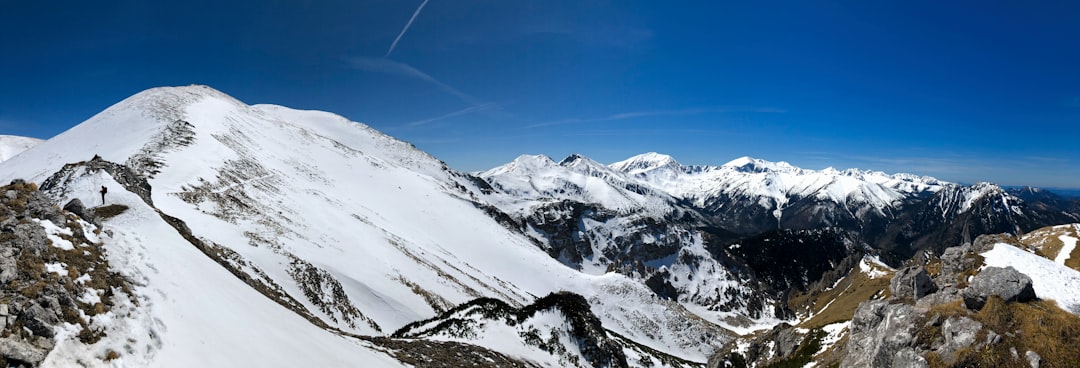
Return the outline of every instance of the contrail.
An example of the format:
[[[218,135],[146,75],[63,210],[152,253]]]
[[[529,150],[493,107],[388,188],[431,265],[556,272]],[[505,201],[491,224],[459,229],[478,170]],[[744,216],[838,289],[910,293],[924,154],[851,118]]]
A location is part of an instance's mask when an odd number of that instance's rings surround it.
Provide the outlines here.
[[[420,13],[426,4],[427,4],[428,0],[424,0],[419,6],[399,34],[395,39],[391,45],[388,51],[384,57],[389,57],[402,37],[407,31],[411,25]]]

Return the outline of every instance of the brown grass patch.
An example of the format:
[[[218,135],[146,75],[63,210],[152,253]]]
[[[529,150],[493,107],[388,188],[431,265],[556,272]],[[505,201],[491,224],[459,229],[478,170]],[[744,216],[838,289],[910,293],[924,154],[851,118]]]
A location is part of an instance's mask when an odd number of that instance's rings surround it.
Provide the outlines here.
[[[110,205],[98,207],[93,210],[93,214],[103,220],[109,219],[125,212],[129,207],[125,205],[119,204]]]
[[[835,287],[829,290],[812,295],[800,294],[791,297],[789,305],[810,305],[815,315],[798,326],[805,328],[818,328],[833,323],[851,320],[857,307],[861,302],[869,300],[876,295],[882,298],[889,296],[888,288],[892,275],[887,275],[872,279],[856,269],[838,282]]]
[[[991,330],[1001,335],[1001,342],[977,348],[973,347],[958,351],[953,362],[947,362],[935,353],[929,353],[926,357],[931,367],[1028,367],[1024,354],[1032,350],[1041,356],[1043,366],[1060,367],[1077,367],[1080,357],[1080,318],[1061,309],[1053,301],[1039,301],[1028,303],[1006,303],[998,297],[991,297],[980,312],[972,312],[966,309],[960,301],[932,307],[917,324],[917,342],[925,346],[941,336],[940,323],[936,326],[930,323],[931,319],[943,320],[953,316],[966,316],[983,324],[985,328],[977,333],[977,341],[985,341]],[[1016,358],[1010,349],[1016,349]]]

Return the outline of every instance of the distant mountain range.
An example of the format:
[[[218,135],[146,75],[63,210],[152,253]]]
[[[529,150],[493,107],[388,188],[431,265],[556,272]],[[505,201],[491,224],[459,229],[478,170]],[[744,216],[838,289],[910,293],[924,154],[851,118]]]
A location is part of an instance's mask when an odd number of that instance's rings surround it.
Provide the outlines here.
[[[268,105],[248,105],[206,86],[153,88],[126,99],[47,142],[0,138],[0,153],[25,150],[0,164],[0,181],[5,182],[0,245],[12,261],[0,264],[2,331],[0,355],[5,361],[62,366],[147,365],[487,366],[700,367],[747,332],[809,318],[796,296],[823,290],[851,274],[877,275],[907,263],[925,261],[983,234],[1025,233],[1050,225],[1080,222],[1080,201],[1035,188],[1004,188],[988,183],[961,185],[922,176],[850,169],[811,170],[745,157],[717,166],[684,166],[669,156],[649,152],[607,166],[578,154],[561,159],[524,155],[507,164],[476,174],[460,172],[409,144],[333,114]]]

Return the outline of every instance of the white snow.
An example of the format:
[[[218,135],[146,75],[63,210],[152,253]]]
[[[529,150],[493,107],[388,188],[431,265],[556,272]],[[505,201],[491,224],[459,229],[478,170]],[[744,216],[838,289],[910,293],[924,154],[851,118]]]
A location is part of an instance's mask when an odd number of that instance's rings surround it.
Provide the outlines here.
[[[42,226],[53,246],[65,250],[74,250],[74,245],[69,241],[60,237],[59,235],[65,235],[70,236],[74,234],[70,229],[66,228],[60,227],[48,220],[30,219]]]
[[[829,349],[838,342],[841,338],[847,334],[847,331],[850,327],[851,321],[845,321],[831,324],[821,327],[828,334],[821,340],[821,348],[819,351],[825,351]]]
[[[46,272],[56,273],[57,274],[63,276],[67,275],[67,265],[63,263],[58,263],[52,262],[50,263],[45,263],[45,268]]]
[[[5,161],[43,142],[43,140],[27,137],[4,135],[0,135],[0,162]]]
[[[707,200],[723,194],[754,200],[767,209],[772,210],[778,220],[782,215],[782,210],[792,197],[814,198],[863,207],[862,211],[870,210],[881,211],[896,205],[900,199],[912,194],[935,192],[951,184],[932,178],[900,173],[891,175],[876,171],[865,171],[854,169],[839,170],[828,168],[818,171],[799,168],[786,162],[774,162],[748,157],[741,157],[719,166],[683,166],[669,156],[653,153],[648,153],[609,165],[611,168],[625,173],[675,197],[694,200],[698,205],[704,205]]]
[[[254,277],[272,281],[324,322],[349,333],[385,335],[410,322],[434,316],[436,311],[416,288],[454,305],[485,295],[521,305],[553,291],[570,290],[586,296],[605,326],[640,343],[685,358],[702,362],[729,338],[720,334],[702,344],[703,331],[711,326],[676,304],[642,297],[651,293],[637,281],[618,275],[588,275],[569,268],[548,256],[523,235],[507,230],[471,202],[473,193],[458,189],[474,185],[454,175],[439,161],[405,143],[333,114],[267,105],[249,106],[205,86],[152,89],[121,102],[76,127],[0,165],[0,179],[24,178],[38,183],[67,163],[89,160],[95,154],[121,164],[150,150],[163,165],[151,181],[153,202],[163,213],[182,219],[198,239],[233,250],[244,260],[243,269]],[[134,280],[140,305],[119,305],[114,313],[94,318],[110,337],[91,347],[81,345],[72,331],[58,334],[58,346],[48,361],[56,365],[72,365],[103,355],[106,348],[124,352],[118,366],[396,366],[400,364],[367,343],[343,337],[320,328],[260,294],[193,247],[148,206],[105,173],[76,171],[60,202],[78,197],[85,203],[99,203],[98,187],[109,187],[108,202],[130,206],[128,211],[105,222],[101,239],[113,267]],[[325,311],[307,297],[291,272],[294,258],[302,260],[340,284],[344,299],[372,322],[347,323],[339,310]],[[597,202],[637,206],[639,194],[624,190],[603,190],[611,184],[604,178],[624,175],[589,160],[577,160],[562,166],[577,173],[566,182],[596,193]],[[163,140],[167,127],[180,121],[190,124],[195,135],[187,146]],[[521,164],[550,169],[550,159],[524,158]],[[247,208],[214,200],[216,194],[244,200]],[[202,187],[200,200],[187,203],[182,195]],[[538,190],[525,182],[518,188],[523,191]],[[315,288],[332,291],[328,283]]]
[[[888,276],[890,274],[885,270],[893,270],[888,265],[881,261],[879,257],[875,256],[864,256],[860,261],[859,265],[860,271],[866,274],[871,279]]]
[[[1056,263],[1064,265],[1066,261],[1070,258],[1071,253],[1075,250],[1078,240],[1077,238],[1068,234],[1063,234],[1057,238],[1064,244],[1055,258]],[[1080,232],[1080,224],[1073,224],[1072,226],[1076,232],[1074,234]]]
[[[989,251],[982,253],[986,266],[1001,267],[1006,267],[1010,266],[1032,278],[1034,289],[1038,298],[1055,300],[1061,308],[1080,316],[1080,291],[1080,272],[1066,267],[1054,261],[1039,256],[1005,243],[998,243]]]

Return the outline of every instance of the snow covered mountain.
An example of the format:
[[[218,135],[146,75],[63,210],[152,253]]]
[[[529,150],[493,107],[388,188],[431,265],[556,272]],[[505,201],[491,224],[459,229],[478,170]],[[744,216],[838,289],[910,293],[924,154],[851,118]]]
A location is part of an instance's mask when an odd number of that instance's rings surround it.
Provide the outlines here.
[[[799,168],[785,162],[772,162],[746,157],[739,158],[719,166],[700,166],[682,165],[670,156],[654,153],[646,153],[607,166],[623,176],[604,174],[605,178],[619,178],[621,188],[634,188],[634,192],[667,194],[685,209],[690,209],[711,226],[744,236],[751,236],[778,229],[813,229],[832,227],[855,233],[873,247],[896,253],[885,258],[897,263],[924,249],[940,251],[949,245],[969,241],[979,234],[1028,231],[1045,226],[1076,221],[1080,213],[1080,204],[1035,189],[1024,191],[1007,191],[988,182],[967,186],[922,176],[853,169],[839,170],[828,168],[819,171]],[[524,174],[512,179],[507,177],[507,165],[481,174],[496,187],[528,177],[532,185],[540,185],[551,176]],[[608,202],[597,200],[592,192],[581,190],[546,197],[596,204],[608,208]],[[653,213],[662,213],[653,202],[639,204]],[[628,204],[620,203],[618,208],[626,208]]]
[[[0,135],[0,162],[5,161],[26,150],[39,144],[44,141],[39,139],[27,137],[4,135]]]
[[[737,316],[761,320],[792,317],[783,300],[790,291],[802,291],[842,265],[853,264],[867,252],[880,254],[882,259],[896,265],[925,250],[936,252],[986,233],[1020,233],[1043,226],[1070,221],[1075,215],[1056,205],[1032,205],[991,183],[966,186],[909,174],[887,174],[877,171],[824,169],[819,171],[798,168],[790,164],[743,157],[719,166],[686,166],[667,155],[647,153],[605,166],[580,155],[571,155],[558,163],[544,156],[522,156],[510,163],[478,174],[491,186],[484,198],[513,218],[509,221],[535,239],[553,258],[588,273],[617,272],[643,281],[658,295],[678,301],[713,321],[738,330]]]
[[[823,290],[875,253],[893,263],[988,232],[1021,232],[1077,217],[1053,198],[1005,191],[991,184],[964,186],[912,175],[853,170],[804,170],[786,163],[740,158],[720,166],[684,166],[668,156],[650,153],[607,166],[577,154],[557,162],[543,156],[522,156],[506,165],[475,175],[459,172],[409,144],[333,114],[268,105],[248,105],[205,86],[148,89],[113,106],[75,127],[0,164],[0,183],[11,182],[0,196],[0,281],[5,281],[0,300],[0,359],[55,366],[317,365],[322,366],[700,366],[738,334],[820,310],[789,305],[789,296],[798,291]]]
[[[819,171],[802,169],[785,162],[772,162],[746,157],[741,157],[719,166],[683,166],[671,157],[654,153],[646,153],[612,164],[612,168],[619,170],[679,198],[689,201],[719,222],[720,226],[748,234],[754,234],[777,228],[810,228],[834,226],[867,226],[893,216],[896,208],[912,198],[933,193],[950,184],[933,178],[902,174],[889,175],[881,172],[852,169],[841,171],[831,168]]]
[[[617,274],[587,274],[567,267],[538,248],[529,236],[496,220],[493,207],[482,200],[485,185],[407,144],[334,114],[266,105],[250,106],[205,86],[152,89],[132,96],[62,134],[0,165],[0,181],[21,178],[42,184],[42,192],[62,206],[76,199],[95,210],[106,208],[121,212],[108,219],[87,217],[100,223],[101,244],[115,270],[131,280],[136,298],[129,311],[85,317],[108,332],[110,338],[87,343],[74,336],[58,334],[46,361],[56,365],[246,365],[395,366],[432,357],[463,345],[427,339],[389,339],[384,337],[406,324],[431,317],[477,298],[495,298],[515,307],[527,306],[539,296],[567,290],[583,296],[604,328],[655,353],[700,364],[732,335],[678,305],[656,298],[640,281]],[[532,352],[521,350],[498,351],[467,344],[480,356],[499,357],[535,364]],[[579,366],[595,366],[582,357]],[[99,188],[108,187],[103,203]],[[89,352],[114,352],[99,357]],[[454,359],[478,359],[475,354]]]

